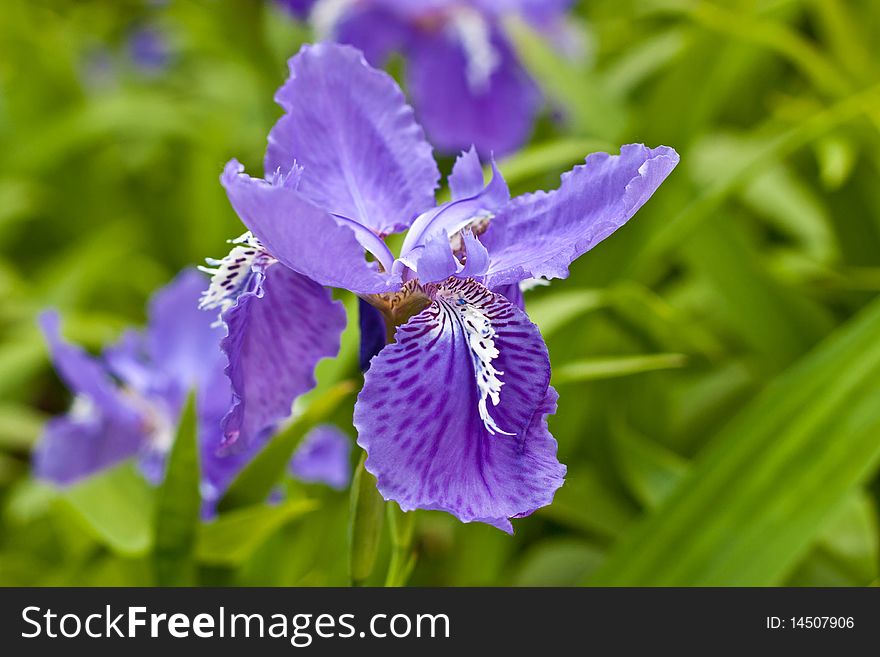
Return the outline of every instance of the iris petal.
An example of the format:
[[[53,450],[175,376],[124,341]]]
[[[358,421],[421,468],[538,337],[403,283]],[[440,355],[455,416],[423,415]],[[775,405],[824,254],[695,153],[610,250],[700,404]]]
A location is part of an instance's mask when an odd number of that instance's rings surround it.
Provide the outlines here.
[[[440,174],[433,157],[432,150],[397,84],[386,73],[369,67],[360,52],[350,47],[324,43],[305,47],[289,61],[290,77],[275,96],[286,112],[270,132],[265,164],[266,171],[287,170],[295,163],[304,167],[298,190],[313,203],[331,213],[354,219],[380,236],[405,229],[418,213],[432,205]]]
[[[233,405],[223,422],[224,434],[228,443],[240,443],[239,450],[259,441],[282,420],[290,415],[293,400],[315,386],[314,368],[322,358],[336,356],[346,319],[342,303],[333,301],[329,291],[311,280],[277,264],[266,269],[265,277],[255,291],[242,295],[234,307],[222,315],[229,333],[220,345],[228,358],[229,364],[226,371],[233,388]]]
[[[383,497],[397,501],[404,510],[418,508],[446,510],[465,522],[480,521],[511,531],[510,518],[526,515],[551,502],[555,490],[562,484],[566,468],[556,460],[556,442],[547,431],[545,417],[555,411],[555,394],[549,387],[549,358],[540,333],[523,312],[474,281],[453,279],[427,288],[435,302],[397,330],[396,341],[374,358],[355,407],[355,424],[359,433],[358,444],[368,452],[367,469],[376,476]],[[488,321],[488,331],[476,319],[481,317]]]
[[[531,278],[567,278],[569,264],[625,224],[647,201],[678,163],[678,155],[673,149],[663,146],[651,149],[639,144],[622,146],[619,156],[598,153],[589,156],[584,164],[563,175],[560,188],[551,192],[539,192],[518,197],[497,213],[481,240],[491,254],[491,264],[486,278],[490,288]]]

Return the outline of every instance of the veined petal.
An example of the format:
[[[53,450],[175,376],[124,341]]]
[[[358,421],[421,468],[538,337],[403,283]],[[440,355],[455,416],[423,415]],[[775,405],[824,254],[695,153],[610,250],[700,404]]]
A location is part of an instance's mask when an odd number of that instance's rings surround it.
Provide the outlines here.
[[[232,384],[233,396],[232,407],[222,423],[227,443],[241,443],[236,449],[245,448],[260,440],[282,420],[290,415],[293,400],[315,386],[314,368],[322,358],[335,356],[340,346],[340,338],[346,319],[342,303],[333,301],[329,291],[313,281],[288,269],[279,263],[269,267],[254,291],[243,294],[234,306],[222,316],[229,332],[220,345],[228,358],[227,374]]]
[[[367,469],[376,476],[383,497],[397,501],[404,510],[419,508],[446,510],[465,522],[480,521],[511,531],[510,518],[523,516],[551,502],[555,490],[562,484],[565,468],[556,460],[556,442],[546,430],[545,416],[555,410],[555,394],[549,388],[549,358],[540,333],[523,312],[474,281],[454,279],[427,288],[435,302],[397,330],[396,341],[374,358],[355,408],[354,422],[359,432],[358,444],[368,452]]]
[[[397,84],[387,73],[369,67],[361,53],[351,47],[322,43],[305,47],[289,61],[290,77],[275,97],[286,113],[270,132],[265,171],[289,168],[295,162],[303,166],[299,191],[316,205],[331,213],[354,219],[380,236],[405,229],[419,212],[432,205],[440,174],[433,157],[432,150]]]
[[[322,483],[338,490],[344,489],[348,485],[351,475],[350,455],[352,444],[350,438],[332,425],[321,425],[313,429],[307,434],[294,454],[290,464],[290,473],[299,480],[310,483]]]
[[[292,187],[273,185],[266,180],[253,178],[243,173],[243,167],[235,159],[226,165],[222,181],[233,207],[242,220],[272,256],[295,271],[323,285],[338,287],[365,294],[388,291],[397,287],[400,281],[391,275],[380,273],[375,265],[367,262],[364,256],[364,246],[349,225],[313,204]],[[375,235],[377,256],[382,258],[381,248],[388,250]]]
[[[432,142],[439,151],[452,153],[475,145],[481,155],[505,155],[519,148],[529,137],[535,117],[541,105],[541,97],[537,87],[522,66],[505,37],[495,29],[490,40],[497,59],[483,84],[474,87],[468,79],[469,59],[458,37],[446,30],[426,35],[410,48],[407,72],[408,88],[419,117]]]
[[[680,160],[673,149],[663,146],[651,149],[639,144],[623,146],[618,156],[599,153],[589,156],[584,164],[563,175],[561,185],[558,190],[524,195],[512,201],[495,216],[481,240],[491,254],[491,262],[486,283],[492,287],[535,277],[567,278],[569,264],[625,224],[651,196]]]

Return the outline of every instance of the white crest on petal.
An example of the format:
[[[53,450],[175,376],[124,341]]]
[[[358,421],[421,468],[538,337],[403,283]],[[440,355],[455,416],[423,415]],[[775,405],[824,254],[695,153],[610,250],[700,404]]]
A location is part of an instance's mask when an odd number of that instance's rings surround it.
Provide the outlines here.
[[[527,278],[520,282],[519,287],[522,292],[527,292],[533,289],[540,287],[545,287],[550,285],[550,282],[547,278]]]
[[[471,90],[479,93],[487,90],[490,78],[501,62],[501,57],[492,43],[490,27],[486,19],[478,10],[467,7],[461,7],[452,13],[451,24],[461,42],[467,61],[466,73]]]
[[[309,21],[311,24],[317,40],[328,40],[332,39],[335,29],[340,20],[356,2],[356,0],[318,0],[313,7],[309,16]]]
[[[496,332],[488,316],[480,310],[478,303],[483,300],[475,295],[492,297],[492,293],[470,280],[455,280],[450,283],[438,285],[435,298],[450,317],[458,322],[467,339],[480,398],[478,405],[479,414],[487,431],[491,434],[516,435],[499,428],[489,412],[487,401],[491,401],[493,407],[500,403],[500,394],[503,383],[500,378],[505,373],[496,369],[492,362],[500,356],[494,341]]]
[[[241,293],[247,290],[255,272],[260,272],[275,261],[258,239],[249,232],[229,242],[234,245],[229,254],[221,259],[205,259],[211,267],[199,267],[200,270],[211,275],[210,287],[201,295],[199,308],[205,310],[218,308],[221,315],[234,304]]]
[[[176,434],[176,424],[166,403],[158,397],[149,397],[145,394],[130,387],[122,388],[123,396],[135,410],[139,413],[143,423],[143,429],[147,437],[147,444],[142,447],[146,450],[163,456],[171,450]]]

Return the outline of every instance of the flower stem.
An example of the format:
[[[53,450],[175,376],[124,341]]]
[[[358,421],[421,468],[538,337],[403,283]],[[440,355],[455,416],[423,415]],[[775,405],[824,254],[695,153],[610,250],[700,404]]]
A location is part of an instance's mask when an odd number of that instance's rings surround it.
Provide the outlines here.
[[[415,526],[416,511],[408,512],[403,512],[396,503],[386,504],[388,524],[392,542],[392,553],[385,583],[385,587],[399,587],[405,585],[415,564],[416,554],[412,548]]]
[[[382,532],[382,526],[385,513],[385,503],[377,488],[376,480],[364,467],[367,454],[363,454],[354,476],[351,491],[351,507],[349,533],[351,582],[353,586],[363,586],[374,569]]]

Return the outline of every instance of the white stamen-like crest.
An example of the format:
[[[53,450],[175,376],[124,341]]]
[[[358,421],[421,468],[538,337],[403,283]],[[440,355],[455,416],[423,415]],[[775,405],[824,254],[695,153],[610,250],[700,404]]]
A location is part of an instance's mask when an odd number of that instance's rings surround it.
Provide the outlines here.
[[[477,10],[463,6],[452,13],[452,25],[457,33],[465,53],[467,62],[466,74],[470,88],[475,92],[483,92],[487,90],[490,78],[501,62],[501,57],[492,43],[490,26],[482,14]]]
[[[331,40],[336,27],[340,20],[355,3],[355,0],[318,0],[313,7],[309,15],[309,20],[316,36],[316,40]]]
[[[440,288],[438,296],[450,312],[454,314],[467,339],[480,398],[478,405],[479,414],[487,431],[492,435],[499,434],[511,436],[515,434],[502,430],[491,416],[486,401],[490,400],[494,407],[500,403],[500,391],[504,384],[500,378],[505,373],[496,369],[492,362],[500,355],[494,341],[495,331],[489,318],[475,305],[469,301],[463,291]]]
[[[275,261],[258,239],[248,232],[239,237],[228,242],[234,245],[229,254],[221,259],[205,259],[211,267],[199,267],[200,270],[211,275],[210,287],[202,294],[199,305],[200,310],[218,309],[221,315],[235,303],[241,292],[245,291],[256,268],[264,268]]]

